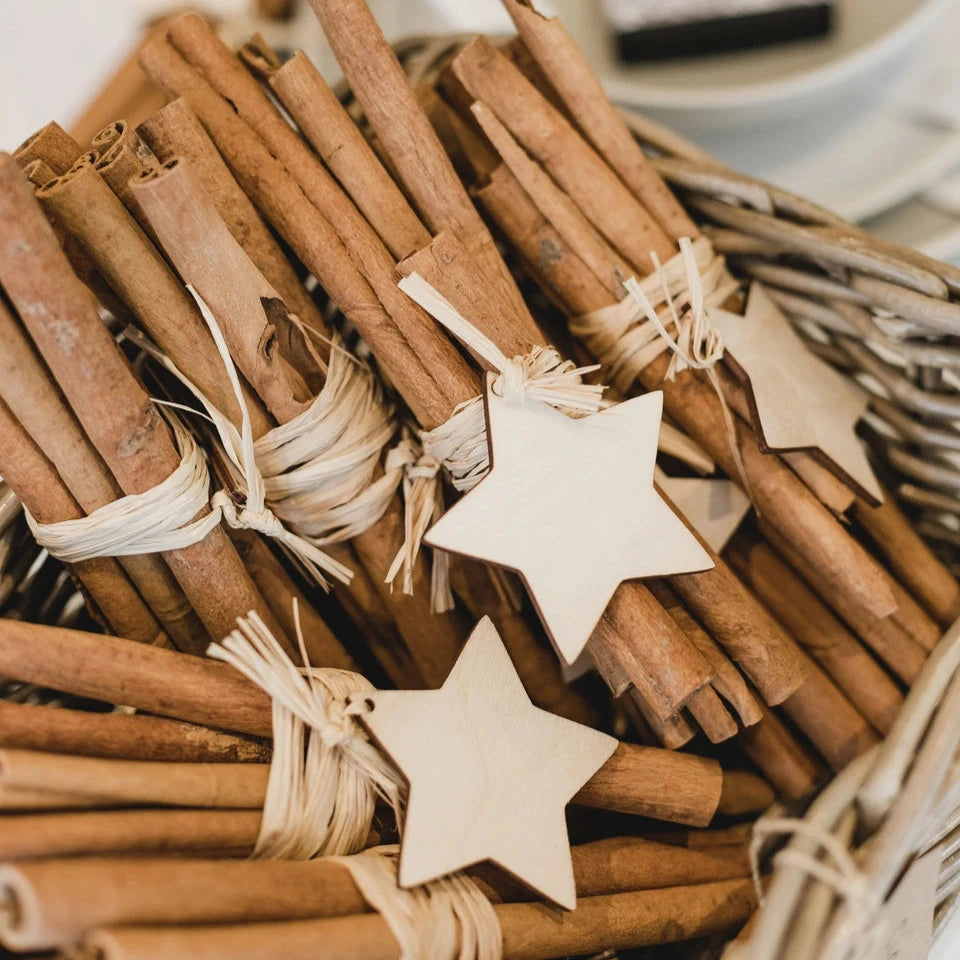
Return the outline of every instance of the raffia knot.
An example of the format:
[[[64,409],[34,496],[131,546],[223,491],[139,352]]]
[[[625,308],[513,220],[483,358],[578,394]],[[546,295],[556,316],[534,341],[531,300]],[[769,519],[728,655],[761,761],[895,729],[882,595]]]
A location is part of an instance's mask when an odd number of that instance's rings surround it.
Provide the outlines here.
[[[273,512],[266,506],[255,510],[246,505],[238,506],[226,490],[220,490],[215,493],[211,499],[211,507],[215,510],[219,510],[223,518],[228,525],[236,529],[249,529],[254,530],[272,538],[282,538],[286,530]]]
[[[254,613],[238,620],[238,630],[208,649],[208,655],[231,664],[272,698],[274,749],[259,836],[254,851],[255,858],[306,859],[325,855],[350,853],[363,848],[371,826],[377,797],[383,798],[399,813],[403,781],[394,767],[371,742],[355,717],[366,709],[362,695],[374,689],[365,677],[352,671],[311,667],[297,618],[297,635],[300,657],[307,666],[299,669],[290,659],[261,619]]]

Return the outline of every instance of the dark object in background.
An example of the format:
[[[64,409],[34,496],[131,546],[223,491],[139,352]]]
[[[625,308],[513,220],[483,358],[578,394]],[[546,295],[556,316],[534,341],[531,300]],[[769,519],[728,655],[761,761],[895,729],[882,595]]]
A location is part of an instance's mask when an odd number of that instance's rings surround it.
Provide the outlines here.
[[[605,0],[604,7],[615,33],[618,55],[626,62],[658,60],[750,49],[827,35],[832,27],[835,0],[665,0]]]

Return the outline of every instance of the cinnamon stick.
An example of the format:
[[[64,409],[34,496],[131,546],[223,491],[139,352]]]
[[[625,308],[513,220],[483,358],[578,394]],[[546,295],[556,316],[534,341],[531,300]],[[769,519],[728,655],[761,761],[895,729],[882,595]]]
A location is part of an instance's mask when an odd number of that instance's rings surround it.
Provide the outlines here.
[[[84,150],[81,145],[56,122],[50,122],[31,136],[13,151],[15,160],[21,167],[25,167],[34,160],[42,160],[58,175],[66,173]]]
[[[827,780],[828,773],[814,756],[797,741],[777,715],[767,707],[762,706],[763,716],[760,721],[742,731],[739,740],[748,756],[757,764],[767,779],[776,789],[779,795],[788,799],[799,799],[810,795]]]
[[[888,675],[864,649],[859,642],[833,615],[816,594],[787,566],[767,543],[741,529],[728,544],[725,553],[734,569],[750,588],[797,640],[824,668],[863,716],[882,734],[887,733],[903,702],[903,696]]]
[[[62,793],[115,806],[152,805],[233,809],[260,809],[263,805],[269,768],[261,763],[162,762],[110,759],[9,749],[0,751],[0,783],[15,790]]]
[[[827,580],[822,571],[812,565],[761,517],[758,521],[760,532],[794,571],[813,588],[834,611],[895,675],[909,685],[917,678],[925,660],[925,652],[892,617],[872,618],[864,613],[844,592]]]
[[[167,478],[181,462],[169,431],[98,316],[92,298],[72,272],[25,179],[8,155],[0,155],[0,274],[0,279],[87,433],[126,493],[140,493]],[[204,540],[189,547],[165,553],[164,558],[211,635],[221,637],[231,630],[236,617],[256,609],[281,637],[282,633],[254,586],[222,529],[214,529]]]
[[[287,636],[296,637],[298,620],[303,634],[304,645],[311,665],[354,671],[360,670],[354,658],[297,586],[262,537],[251,530],[229,530],[229,535],[259,591],[265,598],[271,610]],[[297,612],[294,616],[294,600],[297,600]]]
[[[24,863],[2,868],[2,881],[15,907],[2,927],[3,941],[18,950],[48,949],[76,942],[88,929],[110,925],[213,923],[223,924],[345,916],[371,912],[345,865],[326,859],[303,861],[162,860],[141,858],[77,858]],[[750,873],[745,853],[739,851],[723,857],[712,851],[689,850],[635,838],[616,838],[571,847],[578,897],[585,897],[746,877]],[[494,870],[479,869],[480,884],[498,901],[530,901],[530,891]]]
[[[146,145],[132,128],[122,119],[104,129],[93,142],[94,152],[98,154],[94,164],[96,170],[153,243],[157,241],[131,193],[131,181],[156,164],[156,159]]]
[[[41,524],[81,518],[83,514],[53,466],[15,418],[4,402],[0,399],[0,471],[6,482]],[[96,558],[72,564],[72,569],[111,628],[143,643],[168,643],[161,628],[128,579],[119,564],[113,558]]]
[[[227,730],[269,737],[272,728],[270,699],[229,666],[218,662],[136,644],[121,639],[0,619],[0,674],[85,696],[125,704],[165,716]],[[578,796],[577,803],[634,813],[658,811],[699,826],[711,819],[723,791],[723,773],[716,761],[623,743]]]
[[[428,244],[431,237],[389,174],[370,148],[360,131],[321,75],[303,51],[298,52],[269,75],[269,85],[326,165],[354,200],[361,212],[397,260]]]
[[[510,904],[494,906],[503,937],[503,960],[547,960],[552,957],[673,942],[726,931],[745,921],[756,904],[750,880],[731,880],[697,885],[583,898],[575,910],[560,916],[538,904]],[[350,917],[243,925],[176,927],[117,927],[95,932],[87,941],[106,960],[160,960],[187,956],[218,960],[251,960],[267,949],[290,960],[309,957],[316,960],[398,960],[402,951],[380,915],[356,915]]]
[[[245,856],[253,851],[263,814],[258,810],[178,809],[131,809],[102,811],[76,811],[53,813],[8,814],[0,818],[0,857],[4,862],[63,856],[134,854],[162,856],[172,854],[215,855],[219,854]]]
[[[228,229],[263,275],[280,293],[282,299],[307,326],[321,333],[325,331],[326,325],[321,313],[301,282],[296,271],[262,219],[247,194],[242,190],[205,130],[184,100],[177,98],[143,121],[137,128],[137,132],[162,164],[179,156],[188,162],[192,175],[210,198]]]
[[[20,325],[8,310],[0,303],[0,336],[5,347],[0,353],[0,395],[31,438],[46,454],[62,482],[83,512],[90,513],[121,496],[120,488],[70,410]],[[183,649],[199,649],[207,638],[206,632],[163,559],[157,555],[122,557],[118,561],[175,645]],[[148,623],[143,628],[131,627],[130,631],[118,630],[121,635],[151,643],[157,631]],[[43,491],[44,486],[31,483],[31,490],[23,492],[28,501]],[[128,598],[130,616],[138,611],[135,598]],[[56,485],[51,478],[50,489]]]
[[[72,710],[59,707],[33,706],[0,701],[0,747],[107,758],[151,761],[208,762],[262,762],[269,760],[270,750],[260,742],[217,731],[206,727],[153,716],[119,713],[99,713],[86,710]]]
[[[467,195],[430,124],[420,108],[401,67],[364,0],[310,0],[314,10],[354,95],[358,100],[400,180],[430,231],[435,234],[449,228],[461,241],[488,282],[491,293],[519,318],[528,314],[524,302],[487,229]]]
[[[960,585],[951,573],[933,553],[925,541],[918,535],[889,492],[885,492],[883,503],[877,507],[871,507],[858,500],[854,507],[854,516],[869,534],[874,543],[894,572],[917,598],[942,628],[948,627],[960,614]]]
[[[43,207],[80,241],[105,277],[157,344],[232,422],[241,422],[238,402],[212,338],[196,306],[151,242],[94,167],[89,163],[74,168],[71,173],[40,189],[37,195]],[[268,423],[259,403],[247,387],[244,396],[253,424]]]

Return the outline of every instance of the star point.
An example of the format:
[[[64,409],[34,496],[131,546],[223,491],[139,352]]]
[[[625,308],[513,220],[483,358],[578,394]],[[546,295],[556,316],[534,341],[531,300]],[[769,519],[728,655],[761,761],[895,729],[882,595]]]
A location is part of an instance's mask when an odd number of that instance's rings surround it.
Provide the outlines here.
[[[490,860],[563,907],[574,908],[575,892],[564,810],[566,804],[616,749],[616,739],[533,706],[525,692],[493,623],[486,617],[475,628],[441,689],[429,691],[379,691],[363,696],[374,708],[362,717],[366,726],[408,779],[410,789],[401,845],[399,879],[402,886],[416,885],[483,860]]]
[[[587,417],[574,419],[537,400],[511,401],[495,394],[489,377],[485,394],[491,467],[489,475],[445,514],[426,534],[425,543],[512,569],[522,575],[549,635],[566,663],[576,660],[619,584],[628,579],[698,571],[713,566],[709,555],[654,490],[653,479],[663,395],[658,391],[619,403]]]
[[[719,309],[710,311],[711,322],[721,334],[734,362],[746,375],[756,414],[754,420],[764,447],[772,451],[817,449],[870,498],[881,503],[883,496],[862,444],[853,429],[867,407],[867,392],[853,381],[839,373],[809,350],[763,286],[755,281],[751,288],[744,317]]]

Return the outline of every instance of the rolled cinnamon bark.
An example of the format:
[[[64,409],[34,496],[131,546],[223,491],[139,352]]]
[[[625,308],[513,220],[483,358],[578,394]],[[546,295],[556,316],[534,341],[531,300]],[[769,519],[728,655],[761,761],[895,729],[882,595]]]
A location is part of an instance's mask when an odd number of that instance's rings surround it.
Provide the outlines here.
[[[155,855],[226,855],[245,856],[252,852],[258,836],[262,815],[260,810],[133,809],[121,810],[6,815],[0,818],[0,860],[6,862],[51,857],[120,854]]]
[[[0,399],[0,474],[39,523],[50,523],[81,518],[83,514],[53,466],[19,423],[4,402]],[[114,631],[127,634],[131,639],[146,643],[167,644],[169,640],[117,562],[111,558],[96,558],[72,564],[72,569],[93,601],[98,611]]]
[[[35,443],[44,451],[64,484],[83,512],[90,513],[121,496],[120,488],[70,410],[20,325],[9,311],[0,302],[0,336],[5,347],[0,354],[0,395]],[[175,645],[182,649],[198,649],[207,639],[206,632],[163,559],[158,556],[143,555],[119,558],[119,562]],[[117,629],[119,635],[152,643],[157,633],[148,621],[141,629],[131,625],[129,632]],[[26,492],[27,501],[42,492],[42,487],[31,483],[31,492]],[[136,598],[129,598],[129,615],[133,616],[138,608]]]
[[[263,736],[272,735],[270,699],[229,666],[219,662],[77,631],[0,619],[0,674],[81,695],[116,703],[122,703],[165,716],[218,728]],[[723,773],[716,761],[623,743],[578,796],[577,803],[630,813],[651,813],[658,809],[668,816],[697,826],[710,821],[723,791]]]
[[[916,679],[926,659],[926,653],[892,617],[871,619],[841,590],[827,580],[822,571],[814,567],[760,516],[758,526],[762,535],[776,550],[784,560],[833,610],[894,674],[909,685]]]
[[[125,493],[141,493],[167,478],[180,463],[170,432],[98,316],[94,302],[70,268],[25,179],[7,154],[0,157],[0,278],[7,293],[20,311],[26,326],[86,431]],[[179,550],[165,552],[164,557],[210,634],[219,637],[229,632],[237,617],[256,609],[281,637],[282,632],[221,528],[215,528],[203,541]]]
[[[260,271],[280,293],[283,300],[306,325],[320,333],[326,330],[326,321],[301,282],[295,270],[263,221],[250,199],[240,187],[201,124],[183,99],[175,99],[140,124],[137,131],[161,163],[180,157],[188,161],[192,175],[210,198],[228,229]]]
[[[0,751],[0,782],[7,789],[63,793],[116,806],[151,805],[232,809],[262,809],[269,768],[261,763],[162,762],[110,759],[9,749]]]
[[[66,173],[84,150],[82,146],[56,122],[50,122],[26,140],[13,152],[15,160],[21,167],[25,167],[34,160],[42,160],[58,175]]]
[[[894,497],[886,491],[883,503],[877,507],[871,507],[860,501],[855,502],[854,516],[869,534],[874,543],[892,569],[943,629],[949,626],[960,614],[960,584],[938,558],[933,554],[928,545],[916,532],[908,519],[900,509]]]
[[[742,528],[728,544],[725,553],[733,567],[749,587],[833,679],[863,716],[882,734],[887,733],[903,702],[903,696],[889,676],[863,648],[859,642],[833,615],[816,594],[786,565],[769,545]]]
[[[324,162],[354,200],[364,216],[398,260],[430,243],[430,236],[391,177],[368,145],[362,134],[319,72],[301,50],[273,71],[269,78],[270,86]]]
[[[743,730],[740,736],[740,742],[748,756],[755,762],[780,795],[788,799],[799,799],[810,795],[828,779],[828,773],[819,761],[803,746],[796,739],[772,710],[763,706],[764,715],[759,722]]]
[[[81,696],[134,707],[144,711],[222,729],[268,737],[272,734],[271,705],[269,697],[229,666],[218,661],[138,644],[120,638],[2,619],[0,625],[0,675]]]
[[[364,0],[311,0],[312,6],[352,90],[390,160],[391,165],[430,231],[435,234],[449,228],[461,241],[487,281],[491,292],[508,309],[520,318],[528,314],[524,302],[488,230],[467,195],[430,124],[421,109],[401,67]]]
[[[665,581],[652,578],[648,583],[650,590],[678,623],[715,671],[715,675],[711,683],[713,687],[736,711],[743,725],[749,726],[759,721],[763,715],[762,707],[739,671],[715,641],[700,625],[681,603],[679,598]]]
[[[783,452],[779,455],[826,507],[838,515],[845,513],[852,505],[856,498],[855,493],[832,472],[810,454],[802,451]]]
[[[559,17],[546,18],[537,13],[530,0],[502,0],[523,43],[587,138],[672,240],[696,235],[697,228],[647,158],[608,97],[595,73]]]
[[[144,223],[130,190],[131,181],[157,162],[156,158],[131,126],[124,120],[119,120],[101,131],[94,139],[92,145],[97,155],[95,169],[117,196],[149,237],[154,240],[149,228]]]
[[[81,242],[104,276],[157,344],[226,416],[236,423],[241,420],[238,402],[212,337],[196,306],[156,249],[91,163],[74,168],[70,174],[40,189],[37,196],[44,208]],[[244,397],[253,423],[267,430],[269,422],[256,398],[247,386]]]
[[[751,881],[740,879],[695,885],[583,898],[575,910],[560,916],[538,904],[507,904],[494,906],[502,934],[504,960],[546,960],[550,957],[585,954],[611,948],[622,949],[690,939],[734,928],[748,917],[756,904]],[[398,960],[401,950],[383,919],[377,915],[356,915],[348,917],[250,925],[175,927],[119,927],[96,931],[86,942],[106,960],[164,960],[189,956],[198,960],[253,960],[266,952],[292,960]]]
[[[0,868],[0,881],[15,907],[0,925],[0,937],[15,950],[37,950],[65,946],[79,940],[86,931],[99,926],[210,923],[224,924],[331,917],[372,912],[344,865],[329,860],[291,861],[160,860],[141,858],[77,858],[25,863]],[[738,849],[727,854],[674,847],[640,839],[616,837],[571,848],[578,897],[584,897],[748,877],[749,867],[745,852]],[[496,901],[529,901],[530,891],[494,869],[479,869],[480,882]]]
[[[738,731],[737,723],[728,711],[712,686],[706,686],[693,694],[688,701],[686,707],[690,714],[712,743],[720,743],[736,735]]]
[[[154,716],[120,713],[100,713],[56,707],[33,706],[0,701],[0,747],[105,758],[151,761],[202,762],[264,762],[270,759],[270,747],[261,742],[225,733],[201,726]]]

